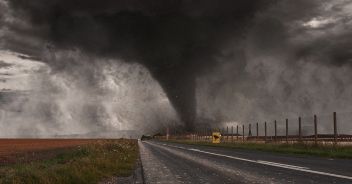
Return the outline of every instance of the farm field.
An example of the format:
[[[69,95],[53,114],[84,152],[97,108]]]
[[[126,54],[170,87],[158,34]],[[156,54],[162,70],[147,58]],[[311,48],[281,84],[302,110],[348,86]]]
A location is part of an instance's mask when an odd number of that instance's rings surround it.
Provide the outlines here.
[[[0,164],[9,163],[13,163],[21,161],[29,161],[35,159],[41,159],[40,156],[47,158],[55,155],[55,152],[59,153],[61,149],[67,149],[87,144],[96,142],[99,140],[87,139],[0,139]],[[27,158],[29,160],[23,160]]]
[[[137,140],[119,139],[0,139],[0,183],[97,183],[113,177],[123,177],[130,176],[135,169],[138,156],[138,149]]]

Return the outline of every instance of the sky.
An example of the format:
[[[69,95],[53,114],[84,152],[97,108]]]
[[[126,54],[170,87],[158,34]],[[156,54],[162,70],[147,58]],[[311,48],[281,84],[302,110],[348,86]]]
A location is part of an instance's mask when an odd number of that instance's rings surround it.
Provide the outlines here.
[[[307,117],[315,114],[328,115],[335,111],[346,113],[352,112],[352,65],[352,0],[346,0],[251,0],[225,1],[197,0],[121,0],[117,1],[109,0],[103,2],[94,0],[55,0],[48,2],[44,0],[0,0],[0,90],[4,92],[15,91],[25,91],[31,100],[12,100],[8,109],[16,109],[23,117],[31,117],[30,128],[22,128],[21,118],[13,119],[11,114],[0,123],[16,122],[9,129],[12,135],[47,133],[58,134],[64,132],[68,134],[112,130],[136,129],[141,132],[154,132],[169,126],[182,126],[189,131],[202,124],[218,124],[225,123],[244,124],[288,118]]]

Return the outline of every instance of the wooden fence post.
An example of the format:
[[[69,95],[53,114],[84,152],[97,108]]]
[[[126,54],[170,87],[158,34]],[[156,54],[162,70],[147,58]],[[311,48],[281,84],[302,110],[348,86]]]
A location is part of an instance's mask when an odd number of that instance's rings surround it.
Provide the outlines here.
[[[336,145],[337,141],[337,119],[336,115],[337,117],[336,112],[334,112],[333,115],[334,130],[334,142]]]
[[[258,121],[256,124],[256,140],[258,140],[259,136],[259,132]]]
[[[201,128],[200,135],[200,141],[203,141],[204,137],[204,128]]]
[[[200,138],[199,139],[202,143],[204,136],[203,138],[204,133],[204,129],[202,127],[199,132]]]
[[[317,143],[317,133],[318,135],[317,130],[317,117],[318,116],[314,115],[314,141],[316,145]]]
[[[288,143],[288,119],[286,119],[286,143]]]
[[[301,127],[301,117],[299,117],[298,121],[299,119],[299,142],[303,141],[302,140],[302,136]]]
[[[206,133],[205,142],[208,142],[209,134],[209,128],[206,128]]]
[[[237,142],[239,138],[239,126],[237,124],[237,129],[236,138]]]
[[[211,127],[209,130],[209,142],[212,142],[212,134],[213,132]]]
[[[192,141],[195,142],[196,136],[196,132],[193,132],[192,135]]]
[[[267,136],[267,123],[265,122],[264,126],[265,124],[265,137],[264,138],[266,144]]]
[[[210,142],[212,142],[213,136],[213,132],[215,132],[211,127],[210,132]]]
[[[210,136],[209,134],[210,138],[210,142],[212,142],[213,138],[213,132],[216,132],[214,128],[210,128]]]
[[[198,141],[201,142],[202,136],[202,131],[200,127],[199,132],[198,138],[199,136]]]
[[[199,139],[200,143],[202,140],[202,136],[203,132],[202,128],[200,128],[199,133]]]
[[[251,124],[249,124],[248,137],[251,137],[252,135],[251,128]]]
[[[198,131],[196,131],[196,142],[198,142]]]
[[[198,134],[198,142],[201,142],[201,137],[202,133],[201,129],[199,129]]]
[[[243,124],[242,128],[243,126],[243,130],[242,133],[243,131],[242,138],[243,143],[244,141],[244,134],[245,134],[244,130],[245,128]]]
[[[193,137],[194,141],[195,142],[196,142],[197,136],[197,132],[195,130],[194,135],[194,139]]]
[[[229,136],[228,125],[226,128],[226,142],[228,142]]]
[[[202,128],[200,128],[199,133],[199,140],[201,143],[202,139],[202,135],[203,133]]]
[[[274,124],[274,131],[275,135],[274,140],[277,141],[277,122],[275,119]]]
[[[233,144],[234,140],[234,136],[233,138],[234,130],[232,125],[231,127],[231,137],[232,141],[231,141]]]

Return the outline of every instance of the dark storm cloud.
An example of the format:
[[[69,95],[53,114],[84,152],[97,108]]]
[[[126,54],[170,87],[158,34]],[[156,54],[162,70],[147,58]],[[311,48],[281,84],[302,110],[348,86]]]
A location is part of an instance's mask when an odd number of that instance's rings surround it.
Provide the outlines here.
[[[222,1],[202,0],[157,0],[147,1],[143,0],[105,1],[81,0],[12,0],[7,2],[12,21],[5,21],[6,13],[0,14],[0,22],[10,30],[7,34],[2,47],[36,57],[40,57],[44,48],[50,50],[70,50],[79,49],[94,56],[119,58],[132,62],[139,62],[149,69],[155,79],[159,82],[184,122],[188,122],[191,129],[195,115],[195,103],[196,77],[214,74],[207,84],[212,86],[207,98],[215,98],[221,94],[225,103],[213,107],[205,100],[202,108],[215,108],[217,119],[226,119],[224,114],[233,114],[234,109],[241,112],[247,104],[229,102],[231,98],[256,102],[258,108],[252,111],[275,116],[276,109],[269,109],[274,103],[278,109],[286,107],[279,102],[289,101],[302,109],[317,103],[311,95],[304,96],[306,88],[297,78],[305,74],[302,70],[312,62],[322,68],[332,66],[344,66],[351,63],[352,54],[351,50],[352,40],[351,31],[352,26],[351,16],[346,16],[344,8],[348,5],[348,1],[306,0],[283,0],[279,1],[257,0],[226,0]],[[100,65],[93,59],[86,59],[93,67],[86,70],[76,71],[75,66],[82,64],[71,60],[62,62],[52,59],[44,60],[55,70],[63,70],[85,76],[88,82],[95,83],[94,66]],[[348,81],[345,77],[335,76],[331,78],[332,83],[339,83]],[[323,84],[319,72],[314,82]],[[287,75],[281,70],[287,70],[298,75]],[[295,94],[304,94],[298,100]],[[320,95],[322,100],[330,95]],[[229,115],[227,119],[237,119]],[[285,110],[292,112],[293,107]],[[272,90],[273,86],[279,89]],[[300,85],[304,87],[295,89]],[[308,66],[305,70],[310,71]]]
[[[211,67],[216,63],[214,58],[221,53],[222,48],[230,41],[240,40],[244,35],[246,28],[255,14],[268,6],[274,1],[260,0],[255,1],[239,0],[235,1],[229,0],[222,1],[202,0],[185,1],[181,0],[154,0],[150,1],[138,0],[113,1],[73,0],[48,1],[40,0],[29,1],[25,0],[10,0],[9,5],[21,16],[21,20],[28,20],[35,31],[27,34],[41,35],[41,39],[52,43],[55,48],[66,49],[80,48],[90,53],[102,56],[123,58],[127,60],[140,62],[149,69],[154,77],[162,86],[184,122],[189,123],[189,129],[195,117],[195,77],[205,69]],[[59,63],[49,63],[54,69]]]
[[[352,28],[351,13],[351,1],[321,1],[317,0],[307,1],[297,1],[283,0],[268,8],[264,11],[256,14],[246,32],[246,39],[243,39],[240,53],[245,52],[244,56],[237,54],[224,59],[223,66],[215,68],[213,72],[208,73],[197,84],[200,89],[198,97],[200,117],[207,117],[224,121],[241,121],[246,122],[278,118],[296,117],[300,115],[310,115],[314,113],[329,113],[333,111],[351,111],[351,105],[345,102],[350,101],[351,91],[350,85],[351,79],[352,40],[351,33]],[[238,60],[244,60],[243,64],[238,65]]]
[[[352,32],[345,32],[335,35],[328,35],[324,37],[317,39],[312,40],[306,43],[301,44],[297,49],[297,57],[306,58],[314,57],[316,62],[323,62],[327,64],[330,64],[338,66],[348,65],[352,66],[352,47],[351,49],[352,41]],[[350,25],[349,29],[352,28]]]
[[[248,38],[252,48],[263,55],[275,55],[281,52],[285,52],[290,49],[290,56],[292,60],[296,60],[305,59],[307,62],[312,61],[341,66],[345,64],[351,64],[352,57],[351,52],[352,39],[351,35],[352,21],[352,17],[347,13],[342,11],[342,8],[350,5],[351,1],[344,1],[334,2],[322,0],[316,0],[308,1],[300,0],[293,2],[289,0],[283,0],[273,6],[267,11],[255,18],[253,25],[249,31]]]

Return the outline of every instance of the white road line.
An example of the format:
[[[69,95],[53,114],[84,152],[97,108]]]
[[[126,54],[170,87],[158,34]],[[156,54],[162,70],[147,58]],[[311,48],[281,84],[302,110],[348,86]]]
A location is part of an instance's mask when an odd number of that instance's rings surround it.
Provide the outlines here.
[[[196,151],[200,151],[202,150],[196,149],[189,149],[187,150]]]
[[[289,167],[301,169],[308,169],[310,168],[304,167],[303,167],[292,165],[284,164],[273,162],[264,161],[260,160],[257,160],[258,163],[262,163],[270,165],[277,165],[287,167]]]
[[[198,152],[211,155],[233,159],[238,160],[254,163],[259,164],[265,165],[282,168],[294,170],[304,172],[322,175],[328,176],[345,179],[352,180],[352,177],[336,174],[329,173],[325,172],[317,171],[312,170],[306,167],[302,167],[293,165],[284,164],[273,162],[266,161],[260,160],[253,160],[237,157],[226,155],[215,153],[204,151],[198,149],[190,148],[189,149],[187,148],[177,146],[167,145],[168,146],[191,151]]]

